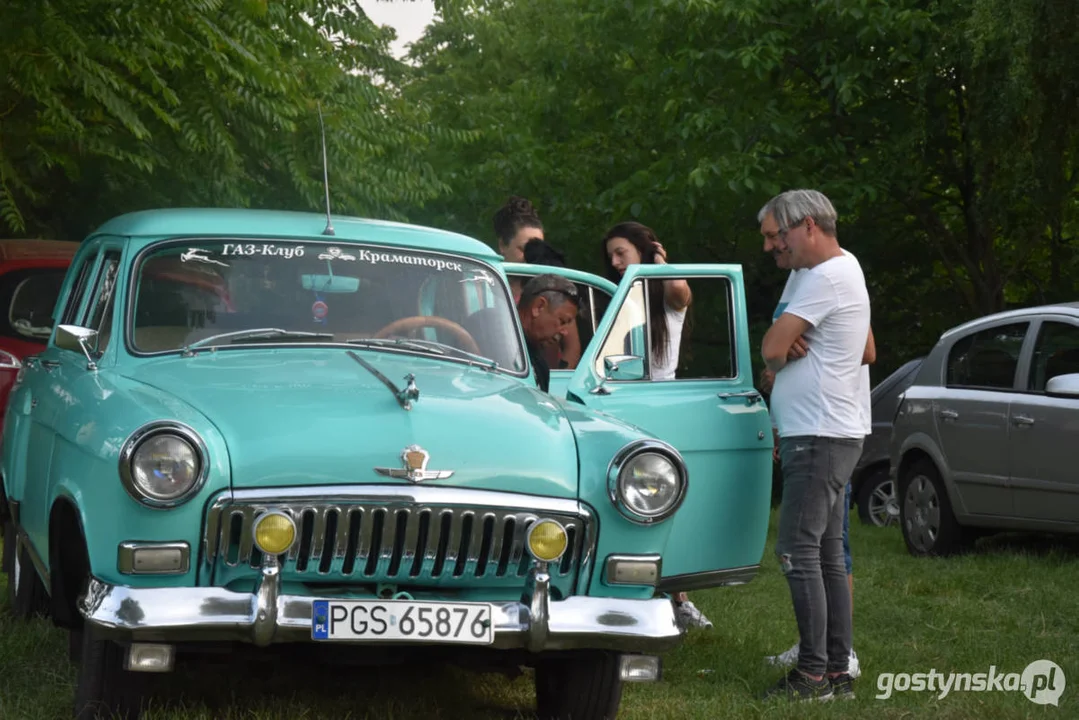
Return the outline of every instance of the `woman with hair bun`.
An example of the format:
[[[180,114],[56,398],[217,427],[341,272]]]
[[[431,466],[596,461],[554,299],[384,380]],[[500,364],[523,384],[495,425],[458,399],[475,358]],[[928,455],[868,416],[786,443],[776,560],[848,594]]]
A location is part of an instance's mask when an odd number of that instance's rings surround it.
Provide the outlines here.
[[[544,240],[543,226],[536,211],[528,199],[512,195],[507,201],[495,214],[493,218],[494,231],[498,241],[498,250],[506,262],[525,262],[524,247],[529,241],[535,239]]]

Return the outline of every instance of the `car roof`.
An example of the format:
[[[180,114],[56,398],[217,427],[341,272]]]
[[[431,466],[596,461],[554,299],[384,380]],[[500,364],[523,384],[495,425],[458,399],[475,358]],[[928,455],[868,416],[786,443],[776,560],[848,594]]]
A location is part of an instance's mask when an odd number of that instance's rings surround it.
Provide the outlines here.
[[[1079,302],[1068,302],[1042,305],[999,312],[977,318],[951,328],[944,332],[941,336],[941,340],[965,331],[982,326],[1013,319],[1023,319],[1035,316],[1049,314],[1068,315],[1079,318]]]
[[[0,263],[19,260],[38,259],[72,259],[81,245],[77,242],[46,239],[18,239],[0,239]]]
[[[462,254],[491,259],[501,258],[490,246],[474,238],[450,231],[401,222],[344,216],[332,216],[334,235],[322,235],[327,223],[326,214],[273,210],[222,208],[178,208],[138,211],[115,217],[97,228],[91,235],[108,235],[147,240],[170,236],[255,237],[261,238],[300,237],[323,242],[348,241],[407,247]]]

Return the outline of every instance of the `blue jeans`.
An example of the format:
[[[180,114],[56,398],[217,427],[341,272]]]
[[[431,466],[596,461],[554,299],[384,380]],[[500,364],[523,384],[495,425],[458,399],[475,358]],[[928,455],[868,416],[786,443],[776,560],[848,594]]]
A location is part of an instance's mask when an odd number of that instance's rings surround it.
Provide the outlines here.
[[[863,440],[804,436],[779,438],[784,485],[775,551],[788,582],[800,635],[798,669],[807,674],[817,676],[830,672],[847,672],[852,640],[851,601],[844,563],[843,536],[844,519],[847,515],[845,487],[860,456]]]

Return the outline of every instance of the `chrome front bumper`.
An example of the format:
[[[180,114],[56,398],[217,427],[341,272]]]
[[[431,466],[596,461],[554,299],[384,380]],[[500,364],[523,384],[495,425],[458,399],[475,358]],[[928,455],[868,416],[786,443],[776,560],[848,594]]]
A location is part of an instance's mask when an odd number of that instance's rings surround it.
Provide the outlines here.
[[[78,603],[82,616],[108,636],[121,641],[175,643],[202,641],[239,641],[261,646],[289,642],[328,642],[312,640],[312,604],[321,597],[280,594],[280,575],[276,567],[264,567],[256,593],[237,592],[215,587],[141,589],[108,584],[91,577],[87,595]],[[529,602],[494,602],[494,642],[483,647],[499,649],[524,649],[534,652],[553,650],[598,649],[651,654],[667,651],[679,645],[684,635],[676,623],[673,604],[667,599],[637,600],[578,596],[551,602],[547,569],[537,562],[529,576]]]

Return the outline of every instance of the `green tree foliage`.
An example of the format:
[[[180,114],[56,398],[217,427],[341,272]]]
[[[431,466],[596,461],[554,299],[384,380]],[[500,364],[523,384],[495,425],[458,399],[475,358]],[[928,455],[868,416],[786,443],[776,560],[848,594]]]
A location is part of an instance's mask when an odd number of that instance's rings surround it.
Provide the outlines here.
[[[403,219],[404,207],[419,207],[444,188],[424,154],[431,139],[451,139],[427,120],[422,104],[404,102],[395,88],[408,68],[389,56],[390,33],[378,28],[354,5],[324,0],[126,0],[8,0],[0,28],[0,75],[6,79],[0,94],[0,221],[7,232],[78,239],[100,221],[121,212],[158,206],[252,206],[323,211],[325,207],[318,111],[320,103],[326,124],[333,211]]]
[[[883,372],[926,348],[947,325],[1010,305],[1075,298],[1076,129],[1079,27],[1073,0],[626,0],[446,0],[439,4],[440,20],[413,52],[423,72],[406,89],[407,96],[432,102],[433,122],[472,133],[469,143],[433,144],[431,162],[454,170],[445,176],[453,191],[428,206],[422,217],[491,239],[491,215],[510,192],[527,195],[538,205],[554,242],[568,246],[570,259],[581,267],[598,270],[598,239],[609,224],[632,216],[656,228],[674,260],[742,262],[758,332],[768,321],[784,277],[760,251],[755,212],[771,194],[790,187],[816,186],[831,196],[841,214],[841,240],[860,257],[870,282]]]

